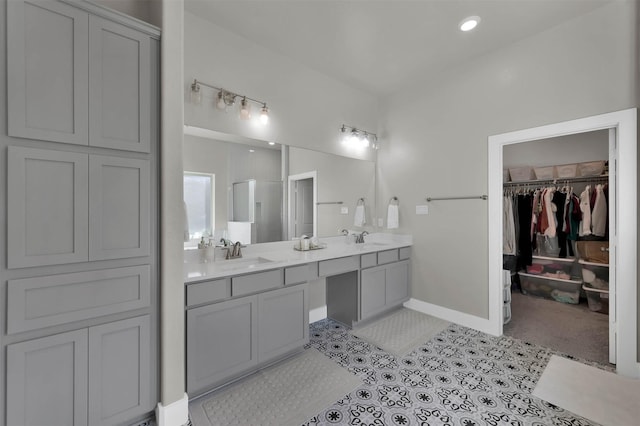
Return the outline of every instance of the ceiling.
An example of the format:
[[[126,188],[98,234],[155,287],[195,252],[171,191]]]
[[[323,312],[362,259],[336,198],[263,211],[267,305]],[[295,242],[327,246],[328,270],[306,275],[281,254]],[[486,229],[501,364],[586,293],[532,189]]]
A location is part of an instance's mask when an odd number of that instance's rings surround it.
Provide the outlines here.
[[[349,85],[378,96],[384,96],[399,90],[409,84],[425,80],[480,56],[589,12],[613,0],[353,0],[349,1],[313,0],[185,0],[185,10],[271,50],[277,52]],[[465,33],[459,31],[458,25],[462,19],[471,15],[481,16],[481,23],[475,30]]]

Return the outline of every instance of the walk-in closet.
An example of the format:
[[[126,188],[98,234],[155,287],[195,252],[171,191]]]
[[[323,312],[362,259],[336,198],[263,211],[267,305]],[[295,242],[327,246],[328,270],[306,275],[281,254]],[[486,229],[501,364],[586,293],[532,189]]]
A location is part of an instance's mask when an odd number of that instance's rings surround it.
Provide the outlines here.
[[[503,262],[505,290],[504,334],[523,340],[543,345],[575,357],[603,364],[615,362],[615,354],[609,350],[609,292],[615,288],[615,282],[610,282],[608,239],[614,202],[615,169],[608,166],[610,130],[597,131],[521,143],[507,146],[503,150]]]

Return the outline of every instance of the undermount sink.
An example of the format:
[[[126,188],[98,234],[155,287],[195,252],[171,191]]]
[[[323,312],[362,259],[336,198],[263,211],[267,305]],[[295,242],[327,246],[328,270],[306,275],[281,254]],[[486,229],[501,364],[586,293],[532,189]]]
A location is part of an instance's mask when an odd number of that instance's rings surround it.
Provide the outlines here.
[[[375,242],[366,242],[362,244],[357,244],[357,246],[359,246],[363,249],[379,247],[385,246],[389,245],[387,243]]]
[[[216,269],[224,270],[237,269],[249,269],[253,268],[258,265],[272,262],[272,260],[267,259],[263,257],[250,257],[248,258],[244,258],[224,260],[216,261],[215,263]]]

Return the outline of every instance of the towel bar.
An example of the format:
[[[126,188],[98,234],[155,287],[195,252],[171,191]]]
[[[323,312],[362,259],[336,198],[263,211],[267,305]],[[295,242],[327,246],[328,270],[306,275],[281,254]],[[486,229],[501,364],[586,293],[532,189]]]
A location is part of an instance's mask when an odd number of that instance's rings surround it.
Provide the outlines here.
[[[472,199],[476,199],[487,200],[489,196],[485,195],[482,195],[478,196],[473,196],[453,197],[440,197],[436,198],[432,197],[426,197],[426,201],[428,202],[438,200],[459,200]]]

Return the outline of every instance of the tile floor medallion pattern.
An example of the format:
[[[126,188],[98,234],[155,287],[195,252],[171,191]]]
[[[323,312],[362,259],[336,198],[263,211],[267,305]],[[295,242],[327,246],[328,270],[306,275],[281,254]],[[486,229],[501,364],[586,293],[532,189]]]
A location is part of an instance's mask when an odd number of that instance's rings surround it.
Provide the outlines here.
[[[310,346],[317,349],[362,379],[364,384],[309,420],[304,426],[321,425],[397,426],[414,425],[501,426],[587,426],[595,423],[535,397],[531,394],[551,356],[557,355],[575,359],[544,347],[524,342],[508,336],[496,337],[458,325],[452,324],[428,342],[420,345],[404,357],[395,356],[352,335],[345,326],[330,319],[326,319],[310,324]],[[611,368],[584,361],[587,364],[610,370]]]

